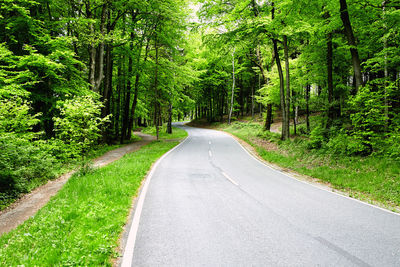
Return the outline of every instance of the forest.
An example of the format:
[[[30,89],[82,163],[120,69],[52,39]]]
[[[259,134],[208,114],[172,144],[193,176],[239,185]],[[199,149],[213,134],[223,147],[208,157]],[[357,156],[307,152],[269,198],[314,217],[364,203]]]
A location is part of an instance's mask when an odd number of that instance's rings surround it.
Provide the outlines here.
[[[327,151],[332,154],[348,156],[380,157],[397,162],[400,158],[400,7],[399,1],[381,0],[297,0],[200,0],[196,1],[180,0],[67,0],[1,0],[0,5],[0,150],[0,202],[7,203],[41,183],[54,177],[61,166],[75,160],[79,161],[101,145],[123,144],[133,139],[132,130],[141,127],[154,127],[157,137],[164,123],[170,134],[172,121],[206,119],[208,123],[240,120],[248,116],[253,121],[262,121],[262,135],[271,130],[272,123],[280,122],[280,139],[289,141],[299,137],[306,141],[306,149]]]

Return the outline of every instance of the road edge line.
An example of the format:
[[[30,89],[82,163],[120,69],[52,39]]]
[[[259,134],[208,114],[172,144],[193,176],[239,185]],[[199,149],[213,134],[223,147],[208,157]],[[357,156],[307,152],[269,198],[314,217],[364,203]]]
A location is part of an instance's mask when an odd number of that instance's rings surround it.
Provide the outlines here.
[[[134,205],[134,213],[128,236],[120,266],[123,267],[129,267],[132,265],[132,261],[133,257],[135,244],[140,221],[141,215],[143,208],[144,202],[148,189],[151,179],[160,162],[172,152],[183,144],[188,140],[189,135],[177,145],[163,155],[155,162],[148,175],[144,178],[145,182],[142,189],[139,194],[138,201]]]
[[[248,143],[238,137],[235,136],[235,138],[230,134],[224,131],[222,131],[232,138],[244,151],[254,159],[263,165],[274,171],[304,184],[306,184],[318,189],[321,190],[328,192],[341,197],[352,200],[365,205],[390,213],[395,215],[400,216],[400,213],[395,212],[385,208],[369,203],[365,202],[361,200],[344,195],[340,194],[336,192],[332,191],[326,189],[313,184],[309,182],[298,179],[295,177],[276,169],[271,166],[270,166],[254,155],[239,142],[236,138],[237,138],[248,144]]]

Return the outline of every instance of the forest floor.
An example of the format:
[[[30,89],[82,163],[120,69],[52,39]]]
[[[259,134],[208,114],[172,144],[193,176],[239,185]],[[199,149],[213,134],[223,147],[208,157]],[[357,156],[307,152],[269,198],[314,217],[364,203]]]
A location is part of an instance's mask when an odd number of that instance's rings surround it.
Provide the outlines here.
[[[276,115],[273,119],[270,130],[271,132],[280,134],[281,133],[282,125],[282,120],[281,113],[279,112],[275,112],[277,113]],[[265,122],[264,119],[259,116],[259,114],[255,114],[254,119],[250,116],[245,116],[238,119],[238,121],[247,123],[247,122],[251,121],[256,122],[263,126],[264,126]],[[306,122],[306,115],[304,114],[298,116],[298,121],[297,125],[305,124]],[[312,114],[310,114],[310,120],[312,116],[313,117],[320,115],[320,112],[315,112]],[[290,120],[290,126],[293,131],[293,120]]]
[[[30,193],[25,195],[6,209],[0,212],[0,235],[14,229],[32,216],[50,200],[50,198],[56,194],[76,171],[71,171],[37,188]],[[134,133],[141,138],[141,140],[110,151],[99,157],[93,160],[93,167],[97,168],[102,167],[121,158],[126,154],[139,150],[143,146],[156,139],[154,136],[138,132]]]

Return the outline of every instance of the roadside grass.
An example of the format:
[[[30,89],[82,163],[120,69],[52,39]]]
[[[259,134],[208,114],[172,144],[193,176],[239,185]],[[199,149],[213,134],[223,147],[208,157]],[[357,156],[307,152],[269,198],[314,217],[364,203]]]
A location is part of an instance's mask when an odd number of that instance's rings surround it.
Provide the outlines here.
[[[298,138],[288,141],[281,141],[278,134],[263,131],[262,127],[257,123],[251,123],[235,122],[230,125],[213,123],[212,127],[226,131],[238,137],[253,146],[259,155],[265,160],[285,168],[291,169],[299,173],[316,178],[328,183],[335,188],[347,192],[350,196],[370,201],[376,201],[382,204],[389,209],[397,209],[400,205],[400,162],[388,158],[376,156],[360,157],[362,156],[348,156],[331,154],[327,151],[314,150],[307,148],[307,140],[303,138]],[[267,149],[260,140],[267,141],[275,145],[276,149]]]
[[[5,209],[17,200],[24,194],[28,193],[51,180],[55,179],[63,174],[67,173],[72,170],[85,166],[89,163],[94,159],[104,154],[109,151],[116,149],[124,145],[119,144],[109,145],[105,144],[101,144],[93,147],[88,153],[84,159],[80,158],[74,159],[69,159],[63,162],[53,162],[50,168],[47,172],[49,176],[38,175],[32,179],[26,181],[25,188],[24,192],[0,192],[0,211]],[[131,140],[129,142],[141,140],[141,138],[137,136],[133,135]]]
[[[159,138],[160,140],[173,139],[179,139],[187,137],[188,133],[184,130],[181,129],[177,127],[172,127],[172,134],[168,134],[167,131],[166,133],[167,127],[165,123],[162,127],[159,127]],[[142,129],[142,132],[148,134],[155,136],[156,136],[156,130],[154,126],[153,127],[149,127]]]
[[[95,169],[84,175],[75,174],[50,202],[36,214],[16,229],[0,237],[0,266],[48,266],[71,265],[87,266],[112,265],[111,260],[117,256],[118,240],[125,224],[131,207],[133,197],[136,195],[142,180],[154,162],[166,152],[179,143],[160,141],[150,143],[137,151],[126,155],[121,159],[99,169]]]

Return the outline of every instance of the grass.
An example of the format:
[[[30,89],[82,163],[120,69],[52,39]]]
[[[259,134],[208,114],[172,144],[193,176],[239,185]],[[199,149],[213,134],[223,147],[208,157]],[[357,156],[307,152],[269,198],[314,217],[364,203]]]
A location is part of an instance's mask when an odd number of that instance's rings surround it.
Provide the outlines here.
[[[10,191],[0,192],[0,211],[5,209],[17,200],[24,194],[28,193],[40,186],[47,183],[48,181],[56,178],[70,171],[81,167],[88,164],[94,159],[104,154],[109,151],[116,149],[126,144],[118,144],[110,145],[104,144],[100,144],[93,147],[83,161],[81,158],[68,159],[64,162],[53,162],[51,166],[47,171],[48,176],[38,175],[32,179],[26,181],[26,187],[24,192]],[[140,140],[142,139],[134,134],[129,142],[129,143]]]
[[[54,198],[33,217],[28,220],[16,229],[0,237],[0,266],[12,266],[23,265],[27,266],[82,265],[88,266],[111,265],[111,259],[117,256],[115,249],[118,245],[118,240],[126,221],[132,202],[132,198],[136,195],[142,180],[152,165],[158,158],[179,143],[160,141],[150,143],[139,150],[125,156],[121,159],[102,168],[94,170],[84,175],[75,174],[59,192]]]
[[[161,127],[159,127],[159,138],[160,140],[173,139],[179,139],[184,138],[188,135],[186,131],[176,127],[172,127],[172,134],[169,134],[165,131],[167,130],[167,126],[165,124]],[[147,127],[142,130],[143,133],[149,134],[155,136],[156,136],[156,131],[155,127]]]
[[[362,199],[376,201],[389,208],[400,207],[400,162],[388,158],[375,156],[364,157],[358,156],[347,156],[330,154],[329,151],[311,150],[307,148],[307,139],[303,138],[282,142],[279,138],[279,134],[272,133],[263,131],[261,126],[257,123],[250,123],[236,122],[230,125],[224,124],[214,124],[210,126],[229,132],[253,146],[261,157],[267,161],[309,176],[316,178],[328,183],[335,188],[348,192],[350,196],[356,197]],[[273,144],[276,149],[267,150],[260,140],[266,140]]]

